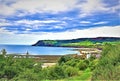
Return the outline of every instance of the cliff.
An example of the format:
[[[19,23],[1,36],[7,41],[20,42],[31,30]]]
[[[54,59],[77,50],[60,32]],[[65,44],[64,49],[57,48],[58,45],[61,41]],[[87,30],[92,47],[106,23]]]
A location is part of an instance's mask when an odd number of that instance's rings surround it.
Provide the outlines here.
[[[82,38],[67,40],[40,40],[36,43],[31,46],[64,46],[64,44],[76,43],[80,42],[78,43],[86,41],[88,42],[97,43],[109,42],[120,41],[120,37],[97,37],[95,38]]]

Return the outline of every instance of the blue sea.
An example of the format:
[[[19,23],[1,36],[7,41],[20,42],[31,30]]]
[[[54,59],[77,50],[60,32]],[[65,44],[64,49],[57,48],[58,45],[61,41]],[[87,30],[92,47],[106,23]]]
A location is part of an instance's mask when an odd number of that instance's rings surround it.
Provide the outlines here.
[[[45,46],[47,47],[43,46],[37,46],[23,45],[0,45],[0,50],[5,49],[7,52],[7,54],[27,54],[25,53],[29,52],[29,54],[34,55],[58,55],[73,54],[77,53],[79,52],[72,50],[76,48],[62,47],[49,47]]]

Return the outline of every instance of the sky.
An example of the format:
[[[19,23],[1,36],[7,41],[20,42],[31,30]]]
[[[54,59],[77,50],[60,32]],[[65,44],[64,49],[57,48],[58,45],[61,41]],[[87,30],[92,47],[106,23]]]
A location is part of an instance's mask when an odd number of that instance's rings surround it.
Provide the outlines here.
[[[56,40],[67,39],[72,39],[89,37],[120,37],[120,0],[0,0],[0,44],[28,44],[30,45],[35,43],[39,40],[51,40],[58,39]]]

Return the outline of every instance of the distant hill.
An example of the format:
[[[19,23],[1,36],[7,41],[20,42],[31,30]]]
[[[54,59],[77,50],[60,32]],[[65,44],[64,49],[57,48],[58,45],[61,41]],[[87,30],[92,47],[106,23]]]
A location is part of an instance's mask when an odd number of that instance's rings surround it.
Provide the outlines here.
[[[66,44],[72,44],[70,43],[74,44],[72,43],[78,43],[86,41],[94,43],[98,43],[109,42],[120,41],[120,37],[98,37],[94,38],[82,38],[67,40],[40,40],[36,43],[31,46],[64,46]]]

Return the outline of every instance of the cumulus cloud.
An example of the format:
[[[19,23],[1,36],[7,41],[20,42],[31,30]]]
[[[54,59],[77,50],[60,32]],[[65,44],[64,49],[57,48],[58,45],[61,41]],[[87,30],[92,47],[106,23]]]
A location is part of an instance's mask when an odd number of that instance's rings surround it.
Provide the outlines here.
[[[0,3],[0,9],[1,7],[0,14],[1,15],[6,16],[11,15],[18,16],[22,16],[38,13],[49,13],[53,14],[61,12],[65,12],[70,11],[77,9],[79,10],[79,17],[85,17],[91,15],[92,15],[97,12],[105,12],[106,10],[106,13],[114,13],[119,12],[120,6],[117,4],[113,6],[110,6],[108,7],[109,4],[104,2],[103,0],[4,0],[4,1],[2,0]],[[117,0],[118,4],[119,3],[118,1],[120,0]],[[118,13],[117,13],[118,15],[120,14]]]
[[[103,12],[110,13],[114,13],[118,12],[118,9],[120,9],[120,6],[118,5],[113,6],[109,7],[107,7],[108,4],[104,2],[102,1],[104,0],[85,0],[87,1],[83,3],[78,5],[78,6],[80,9],[80,15],[78,16],[83,17],[84,17],[95,14],[97,12],[101,12],[99,13]],[[109,2],[109,1],[108,0],[108,2]],[[119,3],[119,2],[118,1],[118,3]]]
[[[77,1],[78,0],[68,0],[70,1],[66,0],[16,0],[15,2],[10,5],[9,5],[2,3],[4,2],[0,3],[1,11],[0,9],[0,14],[5,15],[9,15],[16,14],[14,13],[21,11],[22,13],[21,12],[22,16],[24,12],[25,15],[28,15],[28,13],[30,14],[39,13],[48,12],[52,13],[56,13],[71,10],[69,9],[74,9],[72,8],[76,5]],[[18,15],[20,15],[19,13]],[[6,1],[7,3],[7,0]]]
[[[120,31],[119,20],[120,14],[119,12],[120,8],[120,4],[116,4],[119,0],[112,1],[110,0],[62,0],[0,0],[0,18],[1,16],[0,23],[0,43],[7,43],[9,40],[12,43],[25,43],[30,42],[28,43],[33,43],[40,39],[67,39],[85,37],[108,36],[119,36],[120,38],[119,29]],[[21,41],[19,40],[23,40],[23,42]]]

